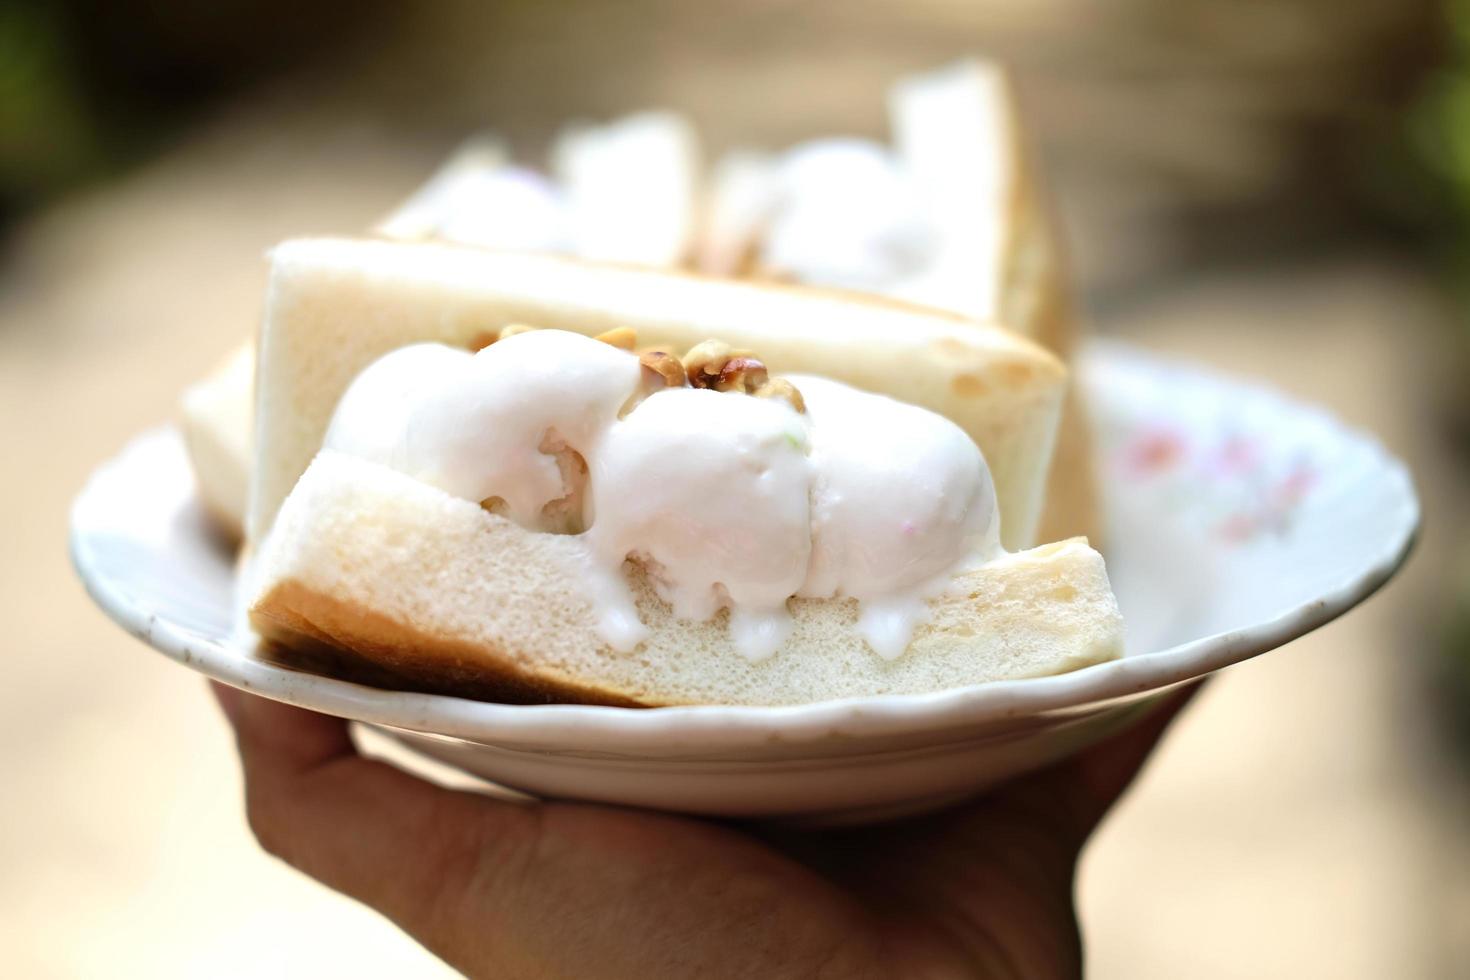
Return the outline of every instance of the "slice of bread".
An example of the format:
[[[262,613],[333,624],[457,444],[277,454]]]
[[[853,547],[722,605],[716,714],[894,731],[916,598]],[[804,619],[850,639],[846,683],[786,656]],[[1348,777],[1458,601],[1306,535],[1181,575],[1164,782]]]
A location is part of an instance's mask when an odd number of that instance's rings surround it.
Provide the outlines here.
[[[930,616],[901,657],[886,661],[865,646],[856,629],[857,603],[848,599],[790,600],[796,629],[777,655],[754,664],[733,649],[723,613],[704,623],[676,621],[631,562],[625,565],[651,636],[632,653],[617,653],[600,640],[584,577],[583,545],[578,537],[535,532],[388,468],[325,449],[300,478],[258,554],[251,578],[253,624],[264,636],[293,645],[323,645],[370,665],[394,687],[518,702],[559,701],[638,706],[693,704],[778,705],[874,694],[927,692],[993,680],[1054,674],[1114,658],[1120,653],[1122,626],[1100,555],[1077,539],[1010,555],[958,575],[950,590],[929,602]]]
[[[939,304],[982,319],[992,319],[1048,348],[1070,364],[1077,343],[1078,327],[1061,235],[1037,155],[1024,126],[1011,75],[996,63],[970,59],[899,80],[890,91],[890,114],[899,155],[934,196],[934,207],[952,214],[969,214],[979,235],[991,237],[976,243],[975,262],[956,271],[974,275],[970,302]],[[1065,401],[1038,539],[1049,542],[1078,534],[1099,540],[1100,526],[1090,432],[1080,395],[1073,388]]]
[[[633,327],[641,345],[684,351],[711,337],[757,352],[774,374],[819,374],[933,410],[959,424],[983,450],[995,483],[1004,545],[1013,550],[1032,545],[1066,377],[1063,365],[1043,348],[1001,329],[889,301],[848,294],[700,278],[696,276],[590,263],[552,256],[506,253],[441,245],[345,239],[302,239],[275,248],[261,339],[249,537],[258,542],[270,528],[280,505],[318,450],[337,401],[358,372],[384,353],[414,342],[434,341],[462,347],[515,322],[594,335],[618,326]]]
[[[249,341],[236,349],[208,375],[185,390],[181,402],[182,431],[195,475],[200,500],[216,525],[230,538],[238,539],[241,535],[246,509],[252,446],[252,395],[255,371],[255,344]]]

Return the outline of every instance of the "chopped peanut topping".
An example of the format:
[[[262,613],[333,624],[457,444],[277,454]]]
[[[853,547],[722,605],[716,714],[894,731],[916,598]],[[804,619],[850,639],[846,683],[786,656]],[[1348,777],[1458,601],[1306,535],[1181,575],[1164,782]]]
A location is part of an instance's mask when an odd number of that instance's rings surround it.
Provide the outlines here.
[[[629,327],[618,327],[596,335],[593,339],[627,351],[633,351],[636,344],[636,331]]]
[[[652,348],[637,353],[643,374],[639,389],[623,410],[624,415],[651,393],[666,388],[690,386],[785,400],[799,413],[806,412],[804,400],[794,385],[784,378],[771,378],[765,364],[747,351],[734,349],[720,340],[706,340],[696,345],[681,358],[667,350]],[[499,340],[537,329],[524,324],[510,324],[496,333],[485,331],[476,334],[468,346],[477,351]],[[596,335],[593,339],[633,353],[636,343],[636,330],[629,327],[618,327]]]
[[[768,381],[768,371],[762,362],[754,358],[746,356],[736,356],[727,360],[720,370],[716,381],[713,387],[720,391],[734,391],[742,393],[751,393]]]
[[[533,331],[537,329],[536,327],[523,324],[510,324],[501,329],[496,340],[504,340],[516,335]]]
[[[799,413],[805,414],[806,410],[804,399],[797,388],[788,380],[779,377],[770,379],[753,392],[755,397],[785,399]]]
[[[695,346],[683,357],[683,365],[691,386],[763,396],[784,398],[799,412],[805,412],[805,406],[800,394],[790,382],[783,379],[771,379],[766,365],[746,351],[734,350],[727,344],[714,340],[707,340]]]
[[[702,388],[714,387],[725,364],[734,354],[728,344],[714,340],[706,340],[696,345],[685,354],[682,361],[691,385]]]
[[[655,381],[653,387],[682,387],[688,384],[684,368],[679,358],[667,351],[652,349],[639,354],[639,359],[644,371],[645,383]]]
[[[484,330],[477,332],[467,344],[468,349],[473,352],[478,352],[498,341],[518,334],[532,331],[538,328],[521,324],[510,324],[498,330]]]

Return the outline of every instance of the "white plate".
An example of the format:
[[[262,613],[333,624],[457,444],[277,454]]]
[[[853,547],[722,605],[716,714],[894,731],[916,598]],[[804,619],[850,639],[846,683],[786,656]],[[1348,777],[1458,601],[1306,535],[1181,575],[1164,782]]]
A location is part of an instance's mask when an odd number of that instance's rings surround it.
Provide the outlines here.
[[[1368,437],[1261,387],[1152,357],[1120,344],[1094,344],[1079,372],[1093,405],[1109,533],[1105,553],[1129,631],[1125,658],[1056,677],[1000,682],[924,695],[886,696],[777,708],[693,707],[640,710],[574,705],[505,705],[371,688],[264,662],[249,639],[232,634],[233,563],[202,520],[180,438],[168,428],[145,433],[97,470],[73,506],[71,548],[75,564],[91,595],[109,615],[144,642],[205,674],[264,696],[385,727],[427,754],[529,793],[720,815],[864,820],[938,805],[1078,750],[1145,710],[1152,694],[1286,643],[1345,612],[1386,581],[1404,561],[1419,523],[1418,503],[1405,467]]]

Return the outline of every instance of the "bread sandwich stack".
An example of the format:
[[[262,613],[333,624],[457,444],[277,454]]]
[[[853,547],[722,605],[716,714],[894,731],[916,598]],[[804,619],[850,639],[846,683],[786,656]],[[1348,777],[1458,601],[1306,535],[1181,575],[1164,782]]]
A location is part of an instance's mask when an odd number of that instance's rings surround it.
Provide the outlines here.
[[[487,699],[624,705],[779,704],[946,688],[1071,670],[1121,655],[1122,625],[1101,558],[1078,533],[1093,527],[1084,427],[1067,382],[1071,324],[1057,242],[1001,73],[970,63],[899,83],[893,92],[899,207],[873,224],[876,262],[863,255],[814,271],[781,183],[780,160],[723,165],[707,184],[696,179],[693,135],[677,117],[652,113],[565,135],[553,153],[555,181],[509,166],[495,143],[472,143],[369,237],[289,240],[275,248],[259,340],[185,398],[185,431],[206,505],[245,539],[242,585],[252,625],[266,640],[370,668],[380,684]],[[944,193],[970,220],[938,220],[928,193]],[[240,409],[255,349],[252,409]],[[902,246],[905,222],[923,230]]]

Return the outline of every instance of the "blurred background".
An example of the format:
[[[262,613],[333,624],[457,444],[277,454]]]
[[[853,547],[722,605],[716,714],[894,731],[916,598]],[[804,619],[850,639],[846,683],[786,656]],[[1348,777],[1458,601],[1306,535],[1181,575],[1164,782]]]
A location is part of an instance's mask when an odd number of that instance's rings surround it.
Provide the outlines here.
[[[561,122],[663,105],[689,114],[713,155],[738,144],[781,146],[818,134],[883,135],[885,87],[895,76],[976,52],[1011,64],[1066,225],[1084,306],[1093,330],[1267,380],[1377,434],[1412,466],[1425,502],[1426,528],[1408,570],[1367,606],[1284,650],[1227,671],[1211,685],[1086,854],[1079,885],[1091,974],[1100,977],[1463,977],[1470,950],[1470,297],[1470,3],[1435,0],[746,0],[572,0],[329,5],[277,0],[8,0],[0,5],[0,433],[10,461],[0,493],[0,612],[12,638],[1,696],[0,973],[18,977],[434,976],[444,969],[384,922],[258,853],[244,826],[232,748],[199,679],[140,647],[90,606],[66,564],[65,509],[91,467],[140,428],[174,416],[177,394],[253,327],[264,281],[263,249],[289,234],[360,230],[391,208],[469,131],[493,127],[533,162]]]

